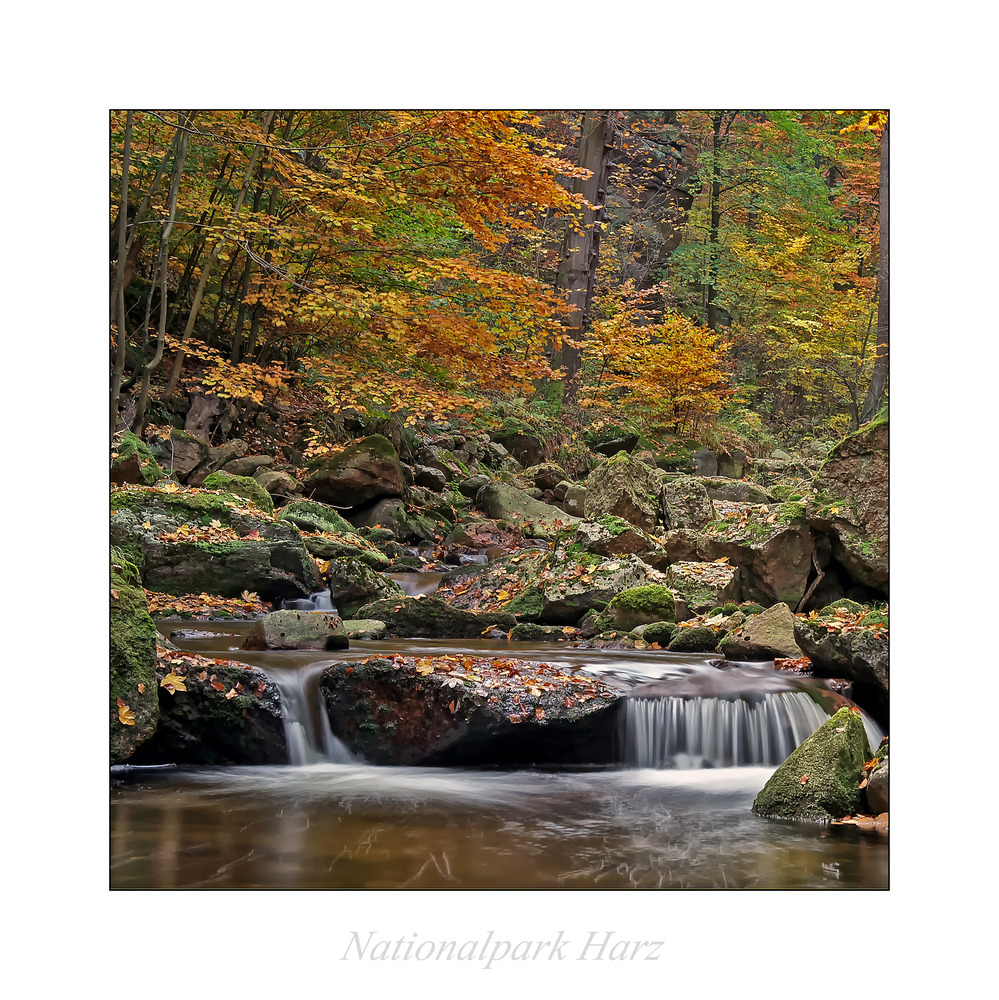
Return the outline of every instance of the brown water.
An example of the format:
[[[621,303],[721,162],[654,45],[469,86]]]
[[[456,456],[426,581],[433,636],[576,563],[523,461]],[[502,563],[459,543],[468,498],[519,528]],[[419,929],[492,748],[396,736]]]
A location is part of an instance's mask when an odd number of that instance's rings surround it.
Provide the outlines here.
[[[302,765],[208,768],[113,769],[111,795],[111,887],[116,888],[216,887],[223,888],[882,888],[888,887],[888,838],[837,828],[766,821],[750,813],[751,802],[774,769],[768,766],[678,769],[616,768],[550,772],[381,767],[327,761]],[[234,653],[248,625],[190,625],[216,634],[209,638],[176,642],[185,649],[235,657],[276,672],[303,669],[314,677],[322,660],[362,657],[378,652],[450,652],[465,648],[557,662],[598,672],[621,686],[668,676],[703,677],[720,674],[704,657],[651,653],[572,650],[553,646],[421,640],[355,644],[343,653]],[[761,668],[746,668],[730,682],[748,683]]]

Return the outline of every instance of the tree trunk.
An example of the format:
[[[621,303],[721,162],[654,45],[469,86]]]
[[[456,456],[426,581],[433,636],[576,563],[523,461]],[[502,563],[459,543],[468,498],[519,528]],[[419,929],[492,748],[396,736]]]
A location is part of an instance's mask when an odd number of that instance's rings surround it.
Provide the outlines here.
[[[615,140],[610,111],[589,111],[584,114],[577,164],[591,172],[589,178],[573,180],[572,191],[582,195],[590,205],[597,206],[583,211],[579,226],[570,225],[565,235],[561,260],[556,278],[556,289],[568,291],[569,311],[563,322],[565,329],[561,345],[553,352],[552,368],[563,371],[563,399],[571,401],[575,399],[582,359],[582,345],[591,322],[591,312],[599,254],[600,222],[605,218],[604,203],[606,194],[610,151]]]
[[[889,371],[889,150],[889,134],[887,124],[882,134],[879,197],[879,268],[878,279],[879,295],[875,361],[870,385],[861,416],[861,424],[870,421],[882,407],[887,391]]]
[[[125,324],[124,296],[122,280],[124,272],[126,256],[126,232],[131,138],[132,128],[132,112],[128,111],[126,118],[126,124],[123,143],[123,162],[118,227],[118,256],[116,272],[113,281],[112,303],[117,335],[115,359],[112,373],[110,407],[110,433],[113,437],[118,421],[118,409],[122,376],[124,369],[127,334]]]
[[[721,143],[721,128],[723,113],[715,110],[712,115],[712,156],[711,179],[709,208],[710,212],[708,265],[705,291],[706,301],[706,323],[712,329],[717,331],[718,321],[718,311],[715,304],[718,267],[718,247],[720,224],[721,173],[719,163],[719,151]]]

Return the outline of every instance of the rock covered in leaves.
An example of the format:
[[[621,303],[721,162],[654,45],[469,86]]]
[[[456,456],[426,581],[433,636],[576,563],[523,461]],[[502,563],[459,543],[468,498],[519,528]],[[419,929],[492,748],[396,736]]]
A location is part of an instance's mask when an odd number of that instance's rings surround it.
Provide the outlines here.
[[[280,649],[328,650],[347,648],[348,638],[341,618],[336,614],[327,612],[284,610],[268,614],[257,620],[242,644],[242,648],[251,650]]]
[[[149,739],[155,730],[159,714],[156,673],[156,654],[157,630],[149,614],[145,596],[135,568],[124,558],[112,553],[111,564],[110,619],[110,755],[112,765],[127,760],[141,744]]]
[[[168,763],[202,765],[258,764],[287,763],[288,757],[280,699],[277,688],[262,671],[234,661],[213,659],[158,647],[156,669],[159,717],[155,733],[131,758],[135,764],[159,764]]]
[[[724,562],[693,562],[677,561],[666,568],[667,584],[687,610],[684,617],[705,612],[730,602],[738,602],[741,596],[740,573],[739,568]]]
[[[209,593],[234,598],[249,590],[268,600],[303,597],[322,589],[322,579],[297,530],[287,523],[277,522],[243,497],[220,491],[199,490],[167,484],[157,488],[125,487],[111,491],[111,542],[126,551],[139,568],[145,586],[154,591],[170,594]]]
[[[859,812],[863,801],[860,786],[864,773],[864,766],[872,755],[860,712],[851,708],[841,708],[795,750],[774,773],[753,802],[753,813],[771,818],[829,821]]]
[[[726,634],[719,647],[726,659],[747,661],[758,660],[772,660],[776,658],[799,658],[802,652],[795,640],[797,618],[786,604],[779,603],[759,614],[750,617],[737,629]]]
[[[660,471],[630,457],[627,453],[622,451],[600,465],[590,473],[586,481],[585,515],[588,520],[595,520],[604,515],[612,515],[646,531],[653,530],[659,517],[662,476]]]
[[[320,683],[333,729],[353,753],[377,764],[498,765],[605,763],[612,762],[614,726],[612,710],[618,696],[597,679],[549,665],[511,659],[452,656],[418,658],[399,656],[335,663],[325,669]]]
[[[517,623],[512,614],[497,612],[476,613],[452,607],[437,597],[407,598],[397,599],[383,599],[366,604],[357,610],[356,617],[373,619],[385,622],[388,635],[392,637],[441,638],[480,638],[494,628],[507,632]]]
[[[336,506],[352,508],[368,502],[386,497],[402,497],[405,486],[402,469],[396,449],[388,439],[375,433],[333,455],[311,461],[304,485],[306,493],[322,502]]]

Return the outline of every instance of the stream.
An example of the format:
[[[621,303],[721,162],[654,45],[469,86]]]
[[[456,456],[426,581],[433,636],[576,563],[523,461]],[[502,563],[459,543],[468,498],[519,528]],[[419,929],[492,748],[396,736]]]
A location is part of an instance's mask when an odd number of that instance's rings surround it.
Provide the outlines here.
[[[249,622],[160,622],[163,631],[190,626],[204,637],[173,640],[185,651],[240,660],[264,670],[281,690],[290,764],[269,766],[113,768],[111,785],[111,888],[612,888],[888,888],[888,839],[847,827],[774,822],[752,815],[751,802],[784,756],[827,717],[802,688],[811,681],[784,677],[763,664],[735,664],[722,671],[711,664],[713,656],[656,651],[582,650],[546,643],[458,640],[355,641],[342,652],[240,650]],[[622,716],[619,765],[592,768],[515,770],[372,766],[354,758],[332,732],[319,700],[319,678],[326,663],[378,655],[439,655],[461,653],[514,656],[594,673],[619,690],[669,678],[687,696],[628,699]],[[871,720],[864,718],[874,746],[882,734]]]

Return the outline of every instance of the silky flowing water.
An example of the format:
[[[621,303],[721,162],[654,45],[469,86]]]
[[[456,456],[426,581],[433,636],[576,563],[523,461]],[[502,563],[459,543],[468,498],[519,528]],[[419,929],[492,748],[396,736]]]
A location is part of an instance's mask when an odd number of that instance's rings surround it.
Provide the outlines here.
[[[184,650],[245,661],[266,671],[281,691],[290,759],[288,766],[113,768],[111,794],[111,887],[116,888],[216,887],[226,888],[883,888],[888,886],[888,839],[850,828],[775,822],[752,815],[751,803],[781,759],[827,717],[804,690],[805,682],[780,676],[766,665],[737,664],[720,671],[708,656],[650,651],[577,650],[551,644],[432,640],[352,642],[349,651],[246,651],[239,648],[250,623],[196,625],[208,637],[176,641]],[[319,699],[319,677],[329,661],[399,653],[424,656],[457,652],[514,656],[592,672],[621,690],[667,678],[677,696],[627,699],[622,716],[619,766],[555,771],[371,766],[354,759],[332,731]],[[864,720],[876,743],[877,726]]]

